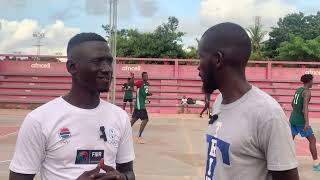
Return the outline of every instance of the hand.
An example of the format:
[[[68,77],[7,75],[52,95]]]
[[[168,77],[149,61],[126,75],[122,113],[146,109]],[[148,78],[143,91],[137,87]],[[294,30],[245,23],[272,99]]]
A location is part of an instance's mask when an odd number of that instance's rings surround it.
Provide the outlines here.
[[[127,179],[124,174],[121,173],[113,168],[113,167],[105,165],[103,160],[104,159],[100,160],[99,165],[98,165],[101,169],[105,171],[107,173],[99,173],[92,176],[93,179],[100,180],[127,180]]]
[[[94,175],[99,173],[100,171],[100,163],[99,163],[96,168],[90,171],[86,171],[77,178],[76,180],[90,180],[94,179],[94,177],[93,179]]]
[[[305,124],[304,129],[304,131],[307,131],[311,126],[309,124]]]

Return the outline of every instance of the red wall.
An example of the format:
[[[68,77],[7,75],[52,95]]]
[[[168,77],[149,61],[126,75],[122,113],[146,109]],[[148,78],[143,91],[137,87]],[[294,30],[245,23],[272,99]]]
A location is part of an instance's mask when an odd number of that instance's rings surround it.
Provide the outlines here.
[[[144,64],[118,64],[116,70],[116,75],[129,75],[129,71],[135,73],[137,77],[140,77],[140,74],[144,71],[148,72],[150,77],[173,77],[194,78],[198,78],[198,73],[197,66],[185,65],[166,65]],[[61,62],[46,62],[24,61],[8,61],[2,60],[0,63],[0,73],[39,73],[60,74],[64,74],[68,73],[66,70],[65,63]],[[296,68],[274,67],[270,68],[266,67],[247,67],[246,74],[249,79],[268,79],[268,72],[270,75],[269,79],[280,80],[299,80],[300,76],[305,73],[310,73],[316,76],[315,80],[320,74],[320,70],[315,68]]]

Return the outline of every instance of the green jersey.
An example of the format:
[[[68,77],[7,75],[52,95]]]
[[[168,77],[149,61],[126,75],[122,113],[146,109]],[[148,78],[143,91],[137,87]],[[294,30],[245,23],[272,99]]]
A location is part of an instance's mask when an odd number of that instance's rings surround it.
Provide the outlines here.
[[[124,98],[125,100],[130,99],[134,98],[133,97],[133,87],[131,83],[124,83],[122,88],[123,88],[125,93],[124,94]]]
[[[143,82],[142,86],[140,87],[142,88],[138,88],[136,94],[135,109],[140,110],[145,109],[145,105],[146,97],[148,96],[149,90],[149,83],[147,82]]]
[[[299,126],[303,126],[305,125],[304,112],[303,114],[304,99],[303,95],[304,89],[304,87],[300,87],[302,88],[298,88],[295,93],[294,96],[292,103],[292,107],[293,109],[291,113],[290,120],[290,124],[293,125]]]

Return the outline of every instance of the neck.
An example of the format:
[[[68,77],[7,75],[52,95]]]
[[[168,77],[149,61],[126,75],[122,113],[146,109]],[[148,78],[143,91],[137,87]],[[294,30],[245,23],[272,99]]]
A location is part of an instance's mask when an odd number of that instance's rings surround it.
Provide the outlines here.
[[[79,87],[79,86],[73,83],[72,86],[72,87],[69,93],[63,97],[67,102],[77,107],[85,109],[91,109],[95,108],[99,105],[100,101],[100,93],[96,92],[91,92],[87,89],[82,88],[84,87]]]
[[[304,89],[309,89],[308,85],[304,85]]]
[[[234,102],[240,98],[251,89],[252,86],[249,83],[246,79],[245,75],[241,75],[237,74],[231,75],[233,73],[231,73],[223,79],[223,82],[228,82],[221,85],[221,87],[219,89],[223,97],[222,105],[223,104],[229,104],[233,102]],[[228,78],[228,77],[232,77],[233,78]]]

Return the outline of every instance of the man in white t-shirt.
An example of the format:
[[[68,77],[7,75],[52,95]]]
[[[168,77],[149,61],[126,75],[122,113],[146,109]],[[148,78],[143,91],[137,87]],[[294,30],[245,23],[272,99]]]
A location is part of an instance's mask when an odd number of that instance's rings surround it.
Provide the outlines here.
[[[199,74],[203,82],[203,88],[206,93],[212,94],[214,90],[218,89],[221,93],[215,100],[213,114],[210,120],[206,138],[208,149],[205,176],[206,180],[299,180],[294,145],[291,135],[290,127],[284,112],[279,104],[270,96],[256,87],[250,85],[246,79],[245,72],[245,68],[251,52],[251,43],[246,31],[241,26],[231,23],[221,23],[210,28],[205,32],[200,41],[199,46],[200,65],[199,66]]]
[[[113,71],[112,66],[113,59],[106,41],[103,37],[94,33],[81,33],[70,39],[67,50],[68,60],[66,65],[68,70],[72,77],[72,86],[70,91],[67,95],[55,99],[41,106],[28,114],[22,124],[19,132],[14,155],[10,167],[10,180],[32,180],[36,174],[40,172],[40,176],[42,180],[72,180],[76,179],[81,180],[92,179],[111,180],[115,179],[120,180],[131,180],[136,179],[133,170],[133,161],[135,157],[133,147],[131,126],[127,113],[120,108],[101,99],[99,93],[108,91],[111,83]]]
[[[180,111],[181,113],[185,113],[185,107],[187,111],[187,114],[189,110],[188,109],[188,105],[186,96],[184,95],[182,99],[181,100],[181,106],[180,104],[181,110]]]

